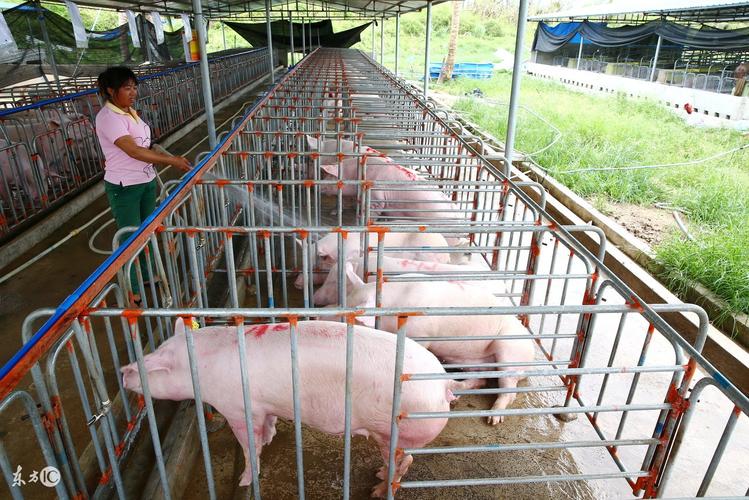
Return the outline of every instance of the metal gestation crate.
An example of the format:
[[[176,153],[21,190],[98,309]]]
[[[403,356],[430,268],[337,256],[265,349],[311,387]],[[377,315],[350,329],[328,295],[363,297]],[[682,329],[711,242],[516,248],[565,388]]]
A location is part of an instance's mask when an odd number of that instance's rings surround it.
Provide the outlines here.
[[[732,474],[731,467],[746,449],[747,399],[700,354],[709,324],[702,309],[688,304],[646,304],[602,264],[606,241],[600,230],[588,225],[561,226],[546,213],[544,191],[537,184],[506,175],[485,158],[480,140],[466,133],[457,121],[359,51],[318,49],[295,67],[251,109],[232,132],[183,180],[165,184],[165,200],[156,212],[61,309],[33,313],[24,326],[24,347],[9,374],[16,385],[28,370],[34,379],[33,392],[16,386],[0,405],[3,418],[30,415],[1,440],[0,467],[9,485],[31,423],[39,448],[28,463],[59,467],[63,479],[56,487],[59,496],[116,494],[123,499],[138,495],[226,497],[218,433],[207,431],[218,418],[204,403],[195,377],[200,367],[187,336],[197,404],[177,406],[126,392],[118,375],[122,365],[137,361],[143,375],[143,357],[171,335],[176,317],[195,319],[201,325],[237,325],[238,346],[244,345],[244,331],[255,323],[289,322],[291,374],[294,406],[293,423],[280,423],[274,445],[263,448],[261,474],[253,451],[260,447],[247,420],[254,498],[362,498],[368,494],[381,458],[373,446],[351,438],[351,412],[360,393],[341,392],[344,414],[343,441],[306,427],[300,406],[305,381],[299,378],[298,320],[317,319],[346,320],[347,388],[353,367],[354,321],[360,317],[398,318],[391,412],[386,495],[410,498],[574,495],[593,498],[603,492],[644,497],[664,496],[745,495],[747,481]],[[404,343],[414,316],[517,316],[529,330],[501,338],[505,342],[533,340],[537,356],[530,362],[444,364],[447,373],[409,373],[404,370]],[[364,275],[378,284],[375,308],[347,308],[343,266],[338,266],[338,303],[324,309],[314,304],[315,278],[324,273],[315,248],[320,237],[336,234],[338,261],[344,261],[344,243],[357,239],[376,264],[365,264]],[[467,254],[482,267],[404,275],[382,269],[385,255],[415,249],[386,246],[395,233],[437,233],[469,244],[459,247],[419,247],[423,251]],[[492,284],[503,305],[494,307],[381,307],[390,282]],[[496,380],[524,376],[529,382],[513,388],[488,386],[454,391],[460,398],[449,412],[403,413],[400,404],[403,386],[440,378]],[[450,419],[442,434],[424,449],[399,448],[396,436],[404,420]],[[420,174],[409,182],[371,180],[364,172],[380,154]],[[202,459],[190,472],[181,470],[174,435],[199,440]],[[664,320],[665,313],[687,315],[699,325],[699,334],[692,344]],[[359,179],[324,179],[322,165],[331,162],[341,170],[354,159]],[[163,422],[176,413],[194,422],[192,435],[167,430]],[[497,332],[476,331],[467,336],[440,337],[440,341],[470,343],[498,337]],[[494,397],[507,391],[519,395],[509,409],[489,410]],[[426,210],[413,202],[412,192],[433,193],[441,205]],[[143,309],[127,309],[133,265]],[[414,455],[410,471],[397,482],[394,473],[396,457]],[[245,410],[249,416],[253,381],[244,377]],[[378,192],[390,193],[389,204],[374,206]],[[488,416],[503,416],[504,422],[493,428],[485,423]],[[331,151],[309,139],[336,141]],[[303,285],[299,291],[291,284],[301,272]],[[590,249],[576,237],[583,235],[594,242]],[[151,477],[132,464],[148,464]],[[342,196],[351,185],[358,196]],[[40,321],[52,316],[31,338]]]
[[[97,181],[103,174],[103,158],[95,132],[95,118],[103,103],[96,88],[45,100],[28,105],[0,111],[0,240],[11,236],[37,218]],[[205,107],[200,89],[201,79],[198,63],[189,63],[141,77],[139,81],[139,95],[136,107],[151,130],[152,141],[156,141],[176,131],[203,113]],[[213,99],[218,101],[267,74],[268,50],[261,48],[211,59],[209,67]]]

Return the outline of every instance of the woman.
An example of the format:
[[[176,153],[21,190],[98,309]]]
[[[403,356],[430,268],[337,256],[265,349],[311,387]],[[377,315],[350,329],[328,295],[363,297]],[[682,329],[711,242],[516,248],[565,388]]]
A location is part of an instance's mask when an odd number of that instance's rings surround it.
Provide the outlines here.
[[[154,164],[167,164],[185,170],[191,168],[188,160],[183,157],[161,154],[151,150],[151,132],[149,127],[138,115],[133,106],[136,102],[138,81],[135,74],[127,67],[111,67],[98,76],[99,91],[107,103],[96,115],[96,131],[105,159],[105,190],[118,228],[129,226],[139,226],[155,209],[157,194],[156,174]],[[133,289],[132,303],[140,305],[139,288],[136,277],[135,265],[131,267],[130,277]],[[148,281],[147,266],[141,261],[142,278]]]

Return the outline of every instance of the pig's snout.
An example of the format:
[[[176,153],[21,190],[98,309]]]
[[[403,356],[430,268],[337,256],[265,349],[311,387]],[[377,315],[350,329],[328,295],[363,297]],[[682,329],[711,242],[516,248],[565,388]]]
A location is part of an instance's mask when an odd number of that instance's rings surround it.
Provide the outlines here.
[[[123,386],[125,389],[140,393],[142,393],[142,390],[140,378],[137,367],[135,363],[129,365],[123,366],[121,369]]]

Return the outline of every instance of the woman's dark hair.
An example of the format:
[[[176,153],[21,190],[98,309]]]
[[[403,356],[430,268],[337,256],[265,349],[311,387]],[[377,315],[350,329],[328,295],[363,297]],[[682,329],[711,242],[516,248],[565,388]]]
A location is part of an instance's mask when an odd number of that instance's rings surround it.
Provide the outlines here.
[[[109,100],[111,97],[106,90],[109,89],[117,90],[126,84],[130,81],[134,82],[137,86],[138,81],[134,72],[130,69],[123,66],[117,67],[110,67],[100,74],[97,80],[99,91],[104,98]]]

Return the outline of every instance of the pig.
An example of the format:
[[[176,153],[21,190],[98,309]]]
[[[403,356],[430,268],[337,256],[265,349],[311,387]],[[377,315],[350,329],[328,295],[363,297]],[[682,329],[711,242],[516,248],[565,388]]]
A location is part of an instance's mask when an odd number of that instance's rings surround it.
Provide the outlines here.
[[[444,248],[449,246],[444,236],[438,233],[416,233],[388,232],[384,240],[385,248],[402,247],[423,247],[416,251],[388,252],[386,256],[422,261],[461,264],[466,262],[465,254],[458,252],[453,253],[437,252],[430,252],[429,248]],[[316,242],[318,256],[320,260],[320,267],[323,271],[328,270],[337,262],[338,256],[337,248],[338,242],[338,233],[332,233],[325,236]],[[350,233],[344,241],[344,259],[348,260],[359,256],[361,252],[361,236],[357,233]],[[313,277],[313,284],[322,284],[326,279],[326,275],[316,273]],[[369,233],[369,246],[376,247],[378,240],[378,233]],[[303,289],[303,277],[301,272],[294,284],[299,289]],[[467,246],[468,240],[461,241],[460,248]]]
[[[377,185],[377,181],[399,182],[405,184],[428,180],[414,170],[399,165],[378,151],[367,148],[361,161],[366,162],[366,180],[375,182],[375,188],[371,189],[370,202],[371,209],[375,212],[381,212],[388,217],[436,221],[464,220],[467,216],[443,191],[425,186],[421,189],[404,191],[391,189]],[[345,158],[338,164],[321,164],[320,167],[329,178],[339,178],[339,167],[342,180],[355,180],[360,178],[357,158]],[[346,183],[341,189],[342,197],[356,197],[358,193],[358,186]],[[325,195],[338,195],[338,187],[334,185],[322,185],[319,190]]]
[[[46,193],[46,176],[43,171],[38,171],[40,179],[37,178],[37,166],[26,148],[21,144],[9,144],[5,139],[0,139],[0,199],[8,205],[12,205],[12,192],[14,188],[21,192],[33,203],[39,203]]]
[[[511,305],[508,301],[495,297],[493,293],[481,287],[457,281],[430,281],[426,282],[384,282],[382,290],[382,307],[501,307]],[[415,316],[409,319],[406,334],[411,338],[488,335],[517,335],[527,333],[526,329],[516,317],[507,315],[476,315],[472,316]],[[420,343],[443,361],[462,364],[481,363],[532,362],[535,358],[535,350],[530,335],[527,340],[447,341],[443,342],[435,341]],[[365,283],[356,273],[350,261],[346,266],[346,273],[350,288],[347,298],[347,307],[358,308],[375,308],[375,282]],[[502,393],[496,399],[491,410],[502,410],[512,403],[516,393]],[[381,319],[380,329],[394,333],[397,331],[396,318],[386,316]],[[515,377],[498,378],[499,388],[516,388],[519,379]],[[466,381],[465,387],[481,387],[487,381],[479,379]],[[374,317],[357,317],[357,322],[374,327]],[[501,416],[490,416],[487,422],[495,426],[504,420]],[[510,368],[500,368],[504,370],[523,370],[517,365]]]
[[[488,270],[488,266],[470,265],[457,265],[438,262],[430,262],[389,257],[383,255],[381,268],[383,272],[400,274],[418,272],[443,273],[464,273],[474,271]],[[338,301],[338,267],[335,263],[331,268],[326,279],[320,288],[313,295],[314,305],[319,306],[334,304]],[[377,268],[377,256],[371,253],[368,258],[368,272],[374,272]],[[363,257],[349,259],[348,262],[356,263],[355,268],[363,269]]]
[[[346,362],[346,324],[328,321],[299,321],[298,326],[298,354],[302,423],[319,431],[340,436],[344,431],[344,405]],[[357,325],[354,329],[353,395],[352,434],[373,437],[381,452],[385,464],[377,474],[382,481],[373,490],[373,496],[385,496],[389,448],[396,338],[388,333]],[[262,447],[270,443],[274,435],[277,418],[293,419],[289,323],[246,326],[245,334],[253,413],[252,418],[258,463]],[[202,398],[225,417],[244,452],[246,465],[239,486],[248,486],[252,479],[240,373],[236,327],[217,326],[200,329],[193,333]],[[175,334],[144,359],[149,390],[154,398],[178,401],[195,398],[188,360],[184,322],[178,318],[175,327]],[[401,412],[448,412],[453,395],[451,388],[461,386],[445,379],[404,383],[402,387]],[[447,422],[446,418],[419,420],[404,419],[399,426],[398,447],[424,447],[439,434]],[[437,358],[415,342],[406,339],[403,373],[445,373]],[[141,382],[136,362],[121,368],[124,388],[143,394]],[[406,472],[413,458],[407,455],[397,457],[395,479],[399,480]]]

